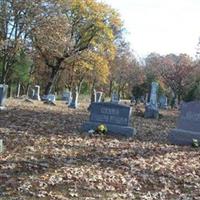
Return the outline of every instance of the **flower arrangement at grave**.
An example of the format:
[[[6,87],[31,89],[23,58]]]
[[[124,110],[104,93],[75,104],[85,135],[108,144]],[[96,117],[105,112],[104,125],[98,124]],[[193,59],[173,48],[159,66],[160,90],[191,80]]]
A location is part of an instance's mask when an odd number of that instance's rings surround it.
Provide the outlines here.
[[[102,124],[98,125],[98,127],[96,129],[96,133],[101,134],[106,134],[108,131],[107,127],[105,126],[107,125]]]

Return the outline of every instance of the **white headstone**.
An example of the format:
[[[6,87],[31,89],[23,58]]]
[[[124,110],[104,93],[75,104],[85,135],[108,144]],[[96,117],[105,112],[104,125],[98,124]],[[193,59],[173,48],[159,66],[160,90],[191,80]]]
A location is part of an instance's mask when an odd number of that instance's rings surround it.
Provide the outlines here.
[[[154,82],[153,81],[151,85],[151,89],[150,102],[151,106],[157,109],[158,108],[157,97],[158,87],[158,83]]]
[[[3,141],[4,140],[0,139],[0,153],[3,153]]]
[[[104,92],[96,92],[96,101],[97,103],[101,102],[102,97],[103,93]]]
[[[50,95],[47,95],[47,101],[52,102],[54,103],[56,100],[56,96],[52,94],[48,94]]]
[[[33,98],[35,100],[40,100],[38,101],[42,100],[40,98],[40,86],[39,85],[35,85],[34,89],[34,93]]]
[[[159,116],[158,105],[157,100],[158,84],[159,83],[153,82],[152,81],[151,87],[150,102],[148,103],[147,104],[145,108],[145,114],[144,112],[145,118],[156,118],[156,120]]]
[[[0,110],[6,109],[5,108],[5,103],[7,95],[8,85],[0,84]]]
[[[72,92],[68,91],[65,91],[62,96],[62,100],[67,102],[66,103],[66,104],[70,104],[72,99]]]

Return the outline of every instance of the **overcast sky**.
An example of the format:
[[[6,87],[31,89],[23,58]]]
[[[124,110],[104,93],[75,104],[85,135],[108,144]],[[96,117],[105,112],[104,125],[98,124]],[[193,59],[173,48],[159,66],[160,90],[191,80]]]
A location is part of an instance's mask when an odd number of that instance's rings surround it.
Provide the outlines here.
[[[151,52],[156,52],[162,54],[173,53],[177,54],[182,53],[186,53],[194,56],[195,52],[196,44],[198,43],[198,39],[200,35],[200,0],[102,0],[106,3],[117,9],[120,13],[123,20],[126,28],[129,33],[127,36],[127,40],[131,43],[131,47],[135,50],[138,55],[143,57],[147,55]]]

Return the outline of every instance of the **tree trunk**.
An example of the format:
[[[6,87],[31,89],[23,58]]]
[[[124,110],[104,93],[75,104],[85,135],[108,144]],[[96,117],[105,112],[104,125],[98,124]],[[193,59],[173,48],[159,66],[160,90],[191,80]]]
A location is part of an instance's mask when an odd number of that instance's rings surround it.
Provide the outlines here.
[[[78,85],[78,92],[80,95],[82,84],[83,84],[83,80],[81,80]]]
[[[181,101],[181,94],[178,94],[178,105],[180,105]]]
[[[110,98],[112,94],[113,82],[114,81],[110,80],[109,91],[109,96]]]
[[[12,82],[10,81],[8,85],[8,97],[12,97]]]
[[[177,95],[178,94],[174,93],[174,97],[172,98],[171,105],[172,110],[175,106]]]
[[[78,94],[79,96],[78,92],[78,88],[79,87],[76,86],[72,87],[72,99],[69,105],[70,108],[77,108],[78,106]]]
[[[121,91],[121,86],[119,84],[118,88],[118,92],[116,93],[118,93],[118,97],[120,97]]]
[[[6,80],[8,72],[8,64],[6,60],[6,57],[4,57],[3,60],[2,73],[1,79],[1,83],[4,84],[6,83]]]
[[[20,94],[21,85],[20,82],[18,82],[17,87],[16,97],[19,98]]]
[[[91,103],[95,102],[96,100],[95,87],[95,81],[96,83],[95,79],[92,84],[91,91]]]
[[[30,83],[28,83],[26,87],[25,92],[26,96],[29,97],[29,93]]]
[[[47,95],[51,93],[53,87],[59,71],[59,68],[57,67],[55,68],[53,68],[51,74],[50,79],[45,88],[45,95]]]

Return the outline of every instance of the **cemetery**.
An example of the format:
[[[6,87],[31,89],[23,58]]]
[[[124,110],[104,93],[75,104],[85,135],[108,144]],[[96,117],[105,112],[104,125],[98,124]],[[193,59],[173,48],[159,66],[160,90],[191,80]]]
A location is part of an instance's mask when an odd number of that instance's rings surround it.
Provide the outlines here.
[[[169,1],[158,4],[157,0],[153,0],[139,4],[134,1],[118,1],[78,0],[74,1],[64,0],[40,0],[34,1],[10,0],[0,2],[0,200],[96,200],[199,200],[200,194],[200,39],[188,49],[195,51],[195,56],[188,51],[183,40],[177,27],[172,30],[173,24],[171,18],[179,17],[175,15],[170,16],[161,10],[172,7],[189,12],[188,8],[193,9],[193,13],[200,17],[197,11],[200,6],[199,2],[173,4]],[[136,32],[129,34],[127,24],[132,24]],[[174,36],[176,42],[169,37],[164,36],[165,29],[168,34]],[[190,34],[186,34],[190,42],[196,38]],[[189,27],[191,21],[184,18],[184,23]],[[130,20],[124,13],[124,9],[129,16],[136,15]],[[157,31],[162,37],[162,43],[159,39]],[[159,16],[152,16],[152,12],[156,15],[159,10]],[[148,13],[142,21],[143,13]],[[142,34],[136,31],[142,28]],[[138,53],[140,47],[144,52]],[[180,33],[185,35],[185,29]],[[178,43],[179,38],[183,46]],[[182,48],[176,51],[178,47]]]

